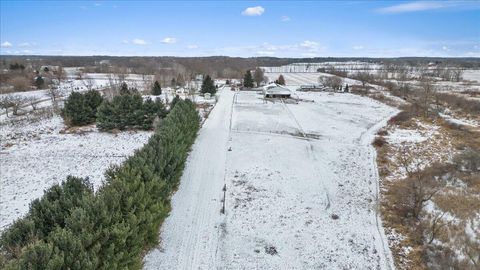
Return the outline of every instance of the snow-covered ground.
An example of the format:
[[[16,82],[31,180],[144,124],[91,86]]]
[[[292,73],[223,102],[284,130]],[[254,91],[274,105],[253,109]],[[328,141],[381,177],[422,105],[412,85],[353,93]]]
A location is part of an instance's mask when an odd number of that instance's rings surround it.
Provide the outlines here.
[[[264,74],[267,78],[268,76],[269,81],[273,81],[277,80],[280,75],[283,75],[286,83],[286,85],[293,85],[297,86],[309,84],[318,84],[320,80],[318,80],[320,76],[331,76],[331,75],[324,73],[317,72],[311,73],[293,73],[269,72],[265,72]]]
[[[34,123],[20,122],[14,125],[10,123],[2,123],[0,130],[1,149],[0,154],[0,231],[17,219],[27,213],[29,204],[33,200],[42,196],[44,191],[53,185],[65,180],[68,175],[83,177],[88,177],[96,189],[100,186],[104,178],[104,172],[111,164],[119,164],[146,142],[152,133],[148,132],[123,132],[116,134],[98,132],[94,127],[86,128],[77,134],[65,134],[61,131],[65,128],[62,120],[58,115]]]
[[[225,89],[221,91],[219,101],[202,129],[189,157],[179,189],[172,199],[172,211],[162,227],[160,235],[160,245],[145,257],[144,269],[387,269],[394,268],[381,223],[377,215],[378,179],[374,150],[370,143],[374,134],[396,110],[371,99],[350,94],[298,93],[301,99],[314,101],[296,104],[264,103],[255,92],[233,92]],[[225,195],[225,214],[221,213]]]

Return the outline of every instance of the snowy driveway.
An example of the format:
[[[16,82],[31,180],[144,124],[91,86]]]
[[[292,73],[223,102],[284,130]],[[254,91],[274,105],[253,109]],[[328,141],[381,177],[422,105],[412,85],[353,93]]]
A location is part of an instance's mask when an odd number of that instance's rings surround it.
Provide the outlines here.
[[[159,247],[148,254],[145,259],[145,269],[391,269],[391,254],[386,246],[381,223],[376,216],[377,184],[378,178],[375,163],[375,151],[370,145],[374,133],[396,110],[369,99],[348,94],[301,93],[301,98],[315,101],[296,104],[270,103],[266,104],[254,93],[241,92],[236,96],[230,90],[223,90],[220,94],[220,100],[203,127],[190,155],[178,192],[173,197],[171,214],[162,227]],[[226,211],[224,216],[221,212],[224,185],[226,185]]]

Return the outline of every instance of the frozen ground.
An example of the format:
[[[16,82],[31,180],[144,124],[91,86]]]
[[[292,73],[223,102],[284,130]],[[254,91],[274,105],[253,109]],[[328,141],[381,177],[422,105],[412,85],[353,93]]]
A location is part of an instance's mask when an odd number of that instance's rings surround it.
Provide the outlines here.
[[[145,257],[144,269],[393,269],[390,253],[377,212],[378,177],[375,162],[375,151],[370,144],[374,134],[396,110],[370,99],[349,94],[299,93],[302,99],[314,101],[295,104],[265,103],[253,92],[241,92],[237,94],[225,89],[221,92],[219,102],[204,125],[190,155],[178,192],[173,197],[171,214],[164,223],[160,235],[160,245]],[[225,214],[221,213],[225,194]]]
[[[56,116],[33,123],[19,123],[15,125],[3,123],[0,127],[0,139],[1,143],[0,158],[0,231],[10,224],[16,219],[27,213],[29,204],[33,199],[41,197],[44,190],[55,184],[65,180],[68,175],[84,177],[89,177],[95,188],[100,186],[104,178],[104,172],[112,164],[119,164],[146,142],[150,136],[152,132],[121,132],[116,135],[108,133],[100,133],[94,127],[88,128],[78,134],[61,134],[60,132],[64,127],[62,119]]]

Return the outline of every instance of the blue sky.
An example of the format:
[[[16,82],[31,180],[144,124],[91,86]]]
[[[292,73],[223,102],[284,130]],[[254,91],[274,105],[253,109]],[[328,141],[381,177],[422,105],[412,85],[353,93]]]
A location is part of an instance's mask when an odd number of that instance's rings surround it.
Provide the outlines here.
[[[1,54],[81,55],[196,56],[222,55],[247,57],[254,56],[296,57],[357,56],[384,57],[411,56],[469,56],[480,57],[480,1],[235,1],[173,1],[169,2],[141,1],[10,1],[0,0],[0,32]]]

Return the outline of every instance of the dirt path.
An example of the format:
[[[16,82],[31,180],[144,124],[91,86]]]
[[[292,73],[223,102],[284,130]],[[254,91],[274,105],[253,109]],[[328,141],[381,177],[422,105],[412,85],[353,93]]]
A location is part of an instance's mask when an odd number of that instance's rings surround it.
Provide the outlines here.
[[[222,218],[220,211],[222,206],[226,154],[228,149],[228,144],[231,114],[234,93],[226,88],[220,91],[220,98],[201,130],[190,155],[178,190],[173,197],[171,214],[165,221],[162,227],[160,237],[160,246],[149,253],[144,260],[144,269],[214,269],[216,264],[216,255]]]

